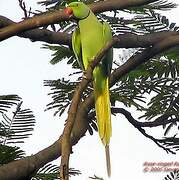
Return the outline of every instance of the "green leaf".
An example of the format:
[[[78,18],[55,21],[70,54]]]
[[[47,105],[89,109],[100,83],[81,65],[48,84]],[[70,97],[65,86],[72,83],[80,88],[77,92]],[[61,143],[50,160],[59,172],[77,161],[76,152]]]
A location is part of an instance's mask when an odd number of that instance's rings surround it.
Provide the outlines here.
[[[25,152],[20,149],[20,148],[15,146],[15,147],[4,145],[0,145],[0,165],[3,165],[15,160],[19,159],[23,157],[24,157],[25,153]]]

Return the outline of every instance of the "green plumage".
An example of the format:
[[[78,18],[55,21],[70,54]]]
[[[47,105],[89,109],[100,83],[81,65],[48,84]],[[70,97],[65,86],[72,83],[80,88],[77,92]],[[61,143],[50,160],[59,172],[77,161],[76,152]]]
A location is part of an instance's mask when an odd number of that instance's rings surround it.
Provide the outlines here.
[[[79,2],[74,2],[69,4],[68,8],[69,6],[73,10],[73,14],[78,20],[78,28],[73,32],[72,39],[72,47],[79,64],[83,70],[86,70],[89,64],[94,58],[97,54],[108,42],[112,40],[112,35],[110,27],[107,22],[100,22],[89,8],[88,6],[83,3]],[[110,140],[112,130],[111,127],[111,113],[110,109],[109,86],[108,84],[109,80],[109,76],[111,71],[113,55],[113,51],[111,48],[103,58],[98,66],[94,68],[93,75],[93,83],[95,99],[95,106],[99,135],[107,151],[109,151],[109,147],[108,147]],[[110,170],[108,170],[108,174],[110,174]],[[108,167],[110,165],[108,161]]]

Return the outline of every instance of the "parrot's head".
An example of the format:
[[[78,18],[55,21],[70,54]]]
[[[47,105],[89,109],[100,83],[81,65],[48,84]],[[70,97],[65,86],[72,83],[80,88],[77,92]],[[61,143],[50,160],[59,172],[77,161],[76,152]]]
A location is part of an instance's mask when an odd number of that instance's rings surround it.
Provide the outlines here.
[[[71,3],[65,8],[65,12],[67,15],[76,17],[78,19],[85,19],[87,16],[88,18],[88,16],[90,12],[90,8],[82,2],[73,2]]]

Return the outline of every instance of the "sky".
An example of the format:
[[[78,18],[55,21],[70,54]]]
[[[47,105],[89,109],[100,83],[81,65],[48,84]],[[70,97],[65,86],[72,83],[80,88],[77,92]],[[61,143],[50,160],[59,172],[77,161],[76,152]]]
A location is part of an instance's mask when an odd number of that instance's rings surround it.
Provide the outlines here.
[[[1,84],[0,91],[0,95],[9,94],[18,94],[23,100],[24,107],[30,108],[34,113],[36,117],[36,125],[32,136],[26,140],[22,147],[28,155],[34,154],[56,141],[61,134],[63,129],[64,121],[68,115],[65,114],[59,118],[53,116],[53,112],[50,111],[44,112],[46,106],[50,101],[50,97],[47,96],[49,89],[43,86],[43,80],[52,79],[57,79],[61,77],[66,77],[66,74],[71,71],[62,64],[52,65],[49,63],[52,53],[48,50],[41,48],[43,43],[39,42],[31,42],[30,40],[17,37],[12,37],[0,43],[0,51],[1,55],[0,62],[0,80]],[[162,180],[165,176],[167,172],[144,172],[145,168],[144,163],[147,162],[159,163],[170,162],[179,162],[179,154],[175,155],[168,154],[149,139],[145,137],[136,129],[121,115],[118,115],[112,118],[113,132],[110,145],[111,151],[111,157],[112,175],[110,180],[123,179],[129,180],[130,179],[149,180],[153,179],[158,180]],[[97,134],[90,136],[88,132],[73,149],[73,153],[70,160],[70,166],[81,171],[82,175],[70,178],[73,180],[88,180],[90,176],[96,175],[102,177],[107,180],[105,160],[104,149]],[[23,16],[23,11],[19,8],[17,0],[0,0],[0,14],[9,18],[14,21],[19,22]],[[177,22],[177,18],[179,15],[178,8],[168,12],[164,12],[165,15],[170,18],[172,22]],[[35,9],[40,9],[36,4],[37,0],[28,0],[27,3],[28,7],[31,6]],[[151,132],[159,136],[159,132],[158,128],[154,128]],[[61,160],[57,159],[54,163],[59,164]],[[135,118],[135,111],[132,110],[132,113]],[[179,0],[174,1],[179,3]]]

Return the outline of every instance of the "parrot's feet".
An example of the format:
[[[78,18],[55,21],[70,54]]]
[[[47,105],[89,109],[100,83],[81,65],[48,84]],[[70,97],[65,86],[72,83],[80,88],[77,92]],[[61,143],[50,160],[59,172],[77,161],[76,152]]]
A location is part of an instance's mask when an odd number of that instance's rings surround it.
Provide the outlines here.
[[[87,74],[86,71],[83,71],[82,79],[83,78],[87,80],[93,80],[92,76],[91,78],[86,76],[88,75]]]
[[[86,75],[86,71],[83,71],[83,73],[82,78],[86,79],[87,81],[88,79]]]

